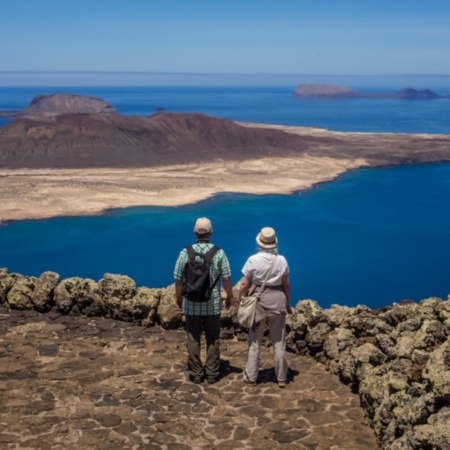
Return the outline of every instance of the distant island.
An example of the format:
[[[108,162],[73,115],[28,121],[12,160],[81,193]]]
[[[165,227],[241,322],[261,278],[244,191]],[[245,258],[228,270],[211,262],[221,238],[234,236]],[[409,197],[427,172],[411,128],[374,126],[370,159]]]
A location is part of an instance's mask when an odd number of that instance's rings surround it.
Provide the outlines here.
[[[329,84],[301,84],[294,90],[293,95],[295,98],[304,99],[332,99],[355,98],[393,99],[416,100],[449,99],[450,95],[442,96],[428,89],[422,90],[418,90],[408,87],[394,93],[384,92],[372,94],[356,91],[344,86]]]
[[[21,110],[8,110],[0,111],[0,117],[10,117],[33,116],[37,115],[50,116],[75,113],[77,114],[100,113],[116,113],[115,108],[104,100],[89,96],[69,94],[57,93],[50,95],[45,95],[39,94],[32,99],[28,107]]]

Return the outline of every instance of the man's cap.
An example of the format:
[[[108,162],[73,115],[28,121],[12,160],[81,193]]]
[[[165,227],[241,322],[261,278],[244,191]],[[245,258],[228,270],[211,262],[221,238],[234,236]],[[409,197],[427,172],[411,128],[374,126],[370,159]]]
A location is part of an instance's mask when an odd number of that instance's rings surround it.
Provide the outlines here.
[[[197,219],[194,228],[194,233],[203,234],[208,234],[212,233],[213,230],[211,222],[208,218],[203,217]]]

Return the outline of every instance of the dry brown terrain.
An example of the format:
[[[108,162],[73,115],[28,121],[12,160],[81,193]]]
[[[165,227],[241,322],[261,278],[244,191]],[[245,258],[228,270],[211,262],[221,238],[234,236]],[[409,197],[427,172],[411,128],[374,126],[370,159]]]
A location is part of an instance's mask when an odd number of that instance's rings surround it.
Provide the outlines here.
[[[237,192],[261,194],[272,193],[287,193],[308,188],[317,183],[333,179],[345,171],[361,167],[395,165],[425,162],[450,161],[450,135],[346,133],[299,127],[291,127],[260,124],[241,124],[247,128],[283,131],[299,136],[308,144],[306,150],[285,157],[268,155],[252,159],[231,158],[203,162],[164,165],[153,167],[50,169],[0,169],[0,220],[4,221],[70,215],[96,214],[110,208],[144,205],[176,205],[195,202],[220,192]]]

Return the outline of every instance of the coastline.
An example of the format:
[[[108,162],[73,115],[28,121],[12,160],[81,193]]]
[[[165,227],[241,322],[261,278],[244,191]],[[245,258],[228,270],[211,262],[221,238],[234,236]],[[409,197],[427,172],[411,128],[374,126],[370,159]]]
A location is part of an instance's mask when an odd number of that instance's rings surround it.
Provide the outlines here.
[[[318,183],[332,180],[347,170],[359,168],[366,165],[343,162],[337,162],[330,158],[290,158],[282,159],[269,158],[252,162],[224,162],[201,165],[183,165],[144,169],[45,169],[0,170],[0,223],[20,220],[41,219],[65,216],[99,215],[110,209],[138,206],[176,206],[195,203],[213,196],[221,192],[244,193],[260,195],[269,194],[289,194],[309,188]]]
[[[428,162],[450,161],[450,135],[442,135],[338,132],[304,127],[249,123],[238,123],[242,126],[272,128],[301,135],[314,143],[313,151],[294,157],[269,157],[257,160],[237,161],[219,161],[211,163],[164,166],[150,168],[102,169],[0,169],[0,224],[12,221],[68,216],[99,215],[110,209],[138,206],[176,206],[198,202],[221,192],[257,194],[290,194],[310,188],[317,184],[334,180],[344,172],[365,167],[376,167]]]

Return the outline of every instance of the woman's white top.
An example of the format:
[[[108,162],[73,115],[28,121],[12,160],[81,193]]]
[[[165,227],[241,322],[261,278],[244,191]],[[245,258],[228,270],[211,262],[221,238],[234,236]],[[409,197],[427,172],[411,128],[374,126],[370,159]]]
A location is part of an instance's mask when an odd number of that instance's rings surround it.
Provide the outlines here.
[[[278,286],[282,285],[282,276],[289,273],[289,269],[288,264],[284,256],[280,255],[275,255],[271,253],[263,251],[261,251],[249,257],[242,270],[242,273],[246,276],[251,279],[252,285],[261,286],[267,273],[275,257],[277,260],[273,268],[270,276],[265,286]]]

